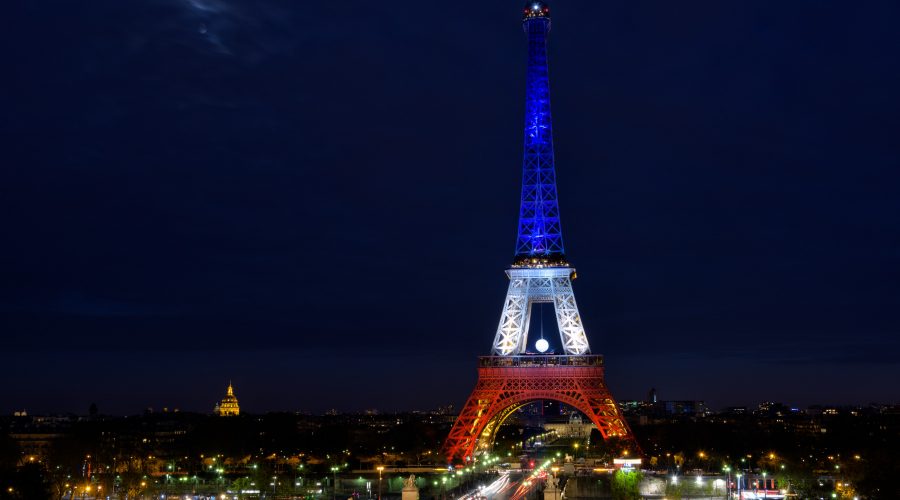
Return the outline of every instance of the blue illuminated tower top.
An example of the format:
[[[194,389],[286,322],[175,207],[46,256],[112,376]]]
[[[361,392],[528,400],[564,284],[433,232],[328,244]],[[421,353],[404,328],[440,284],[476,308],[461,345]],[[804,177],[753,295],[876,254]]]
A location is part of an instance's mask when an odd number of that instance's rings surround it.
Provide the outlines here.
[[[525,4],[523,26],[528,38],[528,54],[526,84],[526,102],[522,191],[516,251],[514,266],[565,266],[564,248],[561,230],[555,173],[550,102],[548,57],[548,37],[551,25],[548,5],[541,1],[532,1]]]

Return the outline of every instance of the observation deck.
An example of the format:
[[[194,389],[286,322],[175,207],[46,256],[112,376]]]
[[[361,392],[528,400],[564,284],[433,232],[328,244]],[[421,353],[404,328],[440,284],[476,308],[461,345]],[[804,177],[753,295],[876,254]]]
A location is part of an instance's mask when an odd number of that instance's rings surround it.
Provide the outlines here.
[[[516,355],[514,356],[485,356],[479,357],[479,368],[533,368],[560,367],[603,367],[603,355]]]

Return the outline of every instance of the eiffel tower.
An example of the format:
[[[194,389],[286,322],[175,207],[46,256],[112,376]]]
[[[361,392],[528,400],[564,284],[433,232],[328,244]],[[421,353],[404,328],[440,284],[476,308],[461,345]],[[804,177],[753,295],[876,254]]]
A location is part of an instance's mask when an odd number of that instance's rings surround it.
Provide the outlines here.
[[[602,356],[592,354],[582,323],[572,287],[575,271],[565,258],[557,194],[552,135],[547,48],[551,23],[549,7],[542,1],[532,1],[525,5],[523,24],[528,40],[523,175],[518,233],[514,263],[506,272],[510,282],[492,348],[492,355],[479,358],[478,381],[444,443],[443,452],[450,462],[473,460],[476,453],[490,449],[496,432],[505,419],[522,407],[536,400],[555,400],[576,408],[590,419],[604,438],[624,438],[637,448],[632,435],[605,383]],[[536,303],[553,303],[563,355],[547,355],[548,343],[541,338],[534,347],[542,354],[530,354],[527,349],[532,307]]]

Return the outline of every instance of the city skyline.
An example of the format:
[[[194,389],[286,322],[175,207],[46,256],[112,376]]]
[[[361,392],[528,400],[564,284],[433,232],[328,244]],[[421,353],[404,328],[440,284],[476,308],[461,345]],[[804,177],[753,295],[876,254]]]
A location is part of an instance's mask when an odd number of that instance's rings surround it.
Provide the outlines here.
[[[773,416],[776,409],[785,415],[827,415],[888,412],[894,411],[898,405],[890,402],[872,401],[865,404],[830,404],[826,403],[803,406],[787,404],[781,401],[759,401],[737,406],[713,407],[701,399],[671,399],[661,398],[656,388],[651,388],[643,399],[621,399],[618,404],[626,416],[633,417],[644,412],[650,415],[654,411],[677,417],[703,417],[713,415],[750,415]],[[232,383],[228,383],[226,389],[218,394],[222,399],[212,398],[216,402],[212,408],[206,410],[166,406],[155,407],[149,406],[130,414],[113,414],[104,412],[93,402],[83,411],[62,411],[43,413],[33,413],[24,408],[12,412],[14,417],[70,416],[75,417],[91,416],[124,417],[140,415],[179,413],[220,416],[237,416],[241,414],[237,392]],[[422,414],[438,414],[452,417],[458,409],[452,404],[433,407],[383,409],[374,407],[339,410],[335,408],[313,411],[308,409],[280,410],[262,409],[243,413],[253,415],[291,413],[302,416]],[[550,419],[573,412],[581,413],[578,409],[552,400],[535,400],[521,408],[520,414],[529,414],[533,405],[551,405],[568,408],[560,413],[546,414]]]
[[[10,112],[0,124],[6,160],[0,180],[9,243],[0,250],[0,324],[6,345],[0,354],[0,412],[59,413],[85,411],[92,402],[109,414],[138,413],[148,406],[208,412],[229,379],[239,391],[242,412],[407,409],[461,406],[475,379],[476,356],[488,354],[514,244],[522,141],[524,40],[516,18],[518,2],[479,7],[477,15],[449,13],[437,6],[395,1],[389,9],[283,5],[280,1],[158,1],[124,5],[103,1],[86,6],[13,6],[21,22],[1,34],[24,45],[0,100]],[[572,2],[556,6],[550,52],[561,216],[568,254],[582,278],[573,282],[592,352],[604,355],[609,388],[618,400],[640,399],[652,386],[670,400],[702,400],[717,408],[777,400],[792,405],[898,403],[900,391],[875,382],[900,378],[900,265],[899,172],[900,69],[893,60],[897,5],[802,5],[716,4],[687,5]],[[543,313],[551,348],[560,350],[551,311]]]

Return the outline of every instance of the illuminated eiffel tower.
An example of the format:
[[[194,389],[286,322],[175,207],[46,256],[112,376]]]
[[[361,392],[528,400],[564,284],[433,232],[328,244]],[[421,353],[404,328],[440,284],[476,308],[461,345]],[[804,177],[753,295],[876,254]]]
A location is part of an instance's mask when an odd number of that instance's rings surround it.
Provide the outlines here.
[[[445,441],[443,452],[450,461],[471,460],[476,452],[492,447],[495,432],[507,417],[523,406],[537,400],[555,400],[577,408],[591,420],[604,438],[617,437],[627,439],[636,451],[633,437],[604,382],[603,356],[591,354],[571,284],[576,272],[565,259],[557,195],[552,136],[547,48],[550,25],[549,8],[544,1],[532,1],[525,6],[523,25],[528,37],[528,52],[522,193],[515,258],[512,267],[506,271],[510,283],[492,348],[492,355],[479,358],[479,380]],[[563,355],[527,354],[529,325],[533,303],[553,303]],[[547,352],[547,342],[541,338],[536,344],[537,351]]]

